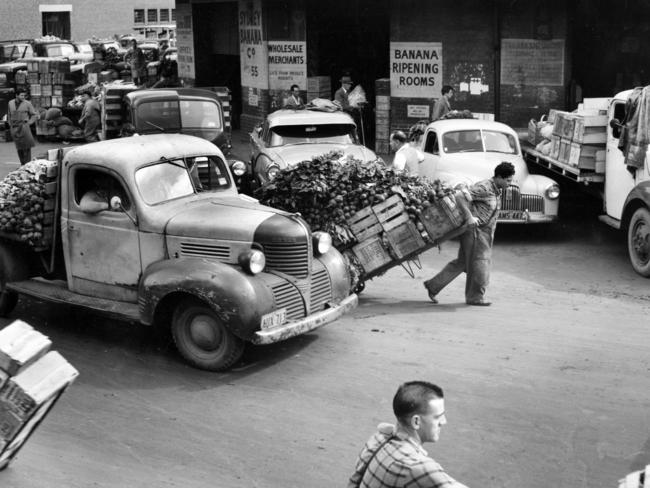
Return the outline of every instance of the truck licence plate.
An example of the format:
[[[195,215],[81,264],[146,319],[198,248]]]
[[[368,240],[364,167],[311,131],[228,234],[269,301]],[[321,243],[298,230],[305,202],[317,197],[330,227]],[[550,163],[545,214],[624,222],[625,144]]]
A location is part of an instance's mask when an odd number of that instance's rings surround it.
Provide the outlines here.
[[[264,315],[263,314],[261,321],[261,329],[264,330],[272,329],[281,325],[286,321],[286,308],[283,308]]]
[[[508,220],[526,220],[526,212],[522,211],[515,211],[501,210],[499,214],[499,219]]]

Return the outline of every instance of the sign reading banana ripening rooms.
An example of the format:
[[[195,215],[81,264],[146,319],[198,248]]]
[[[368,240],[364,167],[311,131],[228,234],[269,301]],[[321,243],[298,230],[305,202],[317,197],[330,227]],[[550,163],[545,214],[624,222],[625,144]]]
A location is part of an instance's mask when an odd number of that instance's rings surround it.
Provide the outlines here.
[[[434,43],[390,42],[390,68],[391,96],[407,98],[439,98],[442,86],[442,43],[438,42]]]

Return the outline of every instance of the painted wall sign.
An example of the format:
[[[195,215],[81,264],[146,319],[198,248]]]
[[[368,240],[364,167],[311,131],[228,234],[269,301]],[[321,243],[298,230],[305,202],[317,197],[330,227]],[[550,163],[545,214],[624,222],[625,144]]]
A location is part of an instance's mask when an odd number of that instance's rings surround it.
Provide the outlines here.
[[[176,29],[178,74],[180,78],[195,80],[195,75],[194,38],[193,34],[192,17],[192,8],[191,4],[184,4],[178,3],[176,11]]]
[[[407,117],[411,118],[424,119],[430,119],[430,105],[412,105],[408,104],[407,107]]]
[[[268,41],[268,62],[269,84],[269,89],[288,90],[293,84],[297,84],[301,90],[307,90],[307,65],[306,42],[302,41]]]
[[[263,37],[262,12],[261,0],[239,0],[239,32],[240,50],[241,82],[242,86],[254,87],[264,89],[268,89],[268,83],[267,44]]]
[[[438,98],[442,84],[442,42],[432,43],[390,42],[390,68],[391,96],[396,97],[429,98]]]
[[[551,86],[555,85],[564,86],[565,44],[564,39],[543,40],[525,39],[501,39],[501,83],[510,85]]]

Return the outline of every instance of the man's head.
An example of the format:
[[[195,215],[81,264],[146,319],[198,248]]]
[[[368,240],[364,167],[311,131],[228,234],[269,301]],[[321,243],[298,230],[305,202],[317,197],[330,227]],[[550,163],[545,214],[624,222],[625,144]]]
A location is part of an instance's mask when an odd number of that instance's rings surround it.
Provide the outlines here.
[[[16,98],[22,101],[26,99],[27,93],[26,89],[21,87],[16,89]]]
[[[441,90],[442,95],[448,99],[452,98],[454,94],[454,89],[452,86],[448,85],[444,85]]]
[[[293,84],[290,89],[291,93],[296,96],[300,94],[300,90],[298,85],[297,84]]]
[[[137,45],[137,41],[136,39],[132,39],[131,42],[132,48],[134,49],[136,48],[138,44]]]
[[[342,87],[346,89],[347,90],[349,90],[352,85],[352,80],[350,76],[346,75],[344,76],[342,76],[342,78],[340,80]]]
[[[390,137],[389,143],[391,150],[396,151],[406,143],[407,138],[404,132],[399,130],[393,132]]]
[[[428,442],[435,442],[439,439],[441,426],[446,424],[443,390],[435,384],[422,381],[412,381],[402,384],[398,389],[393,400],[393,410],[399,424],[403,428],[419,438],[421,443]]]
[[[505,189],[512,183],[513,177],[515,173],[515,168],[513,164],[509,162],[502,162],[494,168],[494,181],[497,186],[501,189]]]

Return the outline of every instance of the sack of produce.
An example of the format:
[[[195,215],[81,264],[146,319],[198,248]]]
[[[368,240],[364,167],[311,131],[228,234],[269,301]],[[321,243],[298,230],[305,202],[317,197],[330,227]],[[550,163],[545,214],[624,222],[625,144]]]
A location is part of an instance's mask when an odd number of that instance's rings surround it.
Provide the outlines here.
[[[48,193],[47,183],[50,175],[55,171],[57,163],[53,161],[43,160],[34,160],[9,173],[0,183],[0,231],[14,239],[19,240],[33,246],[38,246],[43,244],[45,226],[52,223],[46,221],[46,217],[52,217],[52,212],[48,212],[48,206],[46,202],[52,203],[52,195]]]

